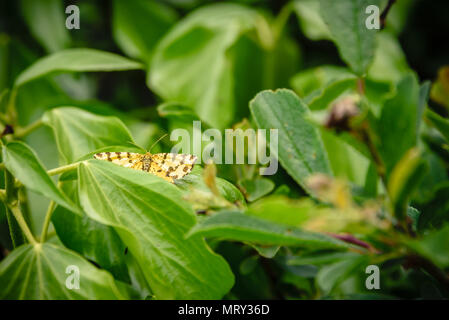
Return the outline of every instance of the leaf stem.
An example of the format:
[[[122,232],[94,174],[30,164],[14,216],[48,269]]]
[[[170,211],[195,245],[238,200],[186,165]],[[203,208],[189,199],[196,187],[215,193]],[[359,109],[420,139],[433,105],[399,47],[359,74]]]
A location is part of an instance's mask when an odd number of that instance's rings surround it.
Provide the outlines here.
[[[18,202],[14,202],[16,203],[11,204],[8,206],[11,211],[13,214],[24,234],[29,242],[34,245],[38,243],[38,242],[34,237],[26,222],[18,205]]]
[[[17,93],[17,88],[14,88],[10,93],[7,109],[7,117],[6,119],[9,124],[15,124],[17,117],[17,113],[15,108],[15,104]]]
[[[56,203],[52,200],[51,200],[48,207],[45,217],[44,223],[42,229],[42,233],[40,239],[41,242],[45,242],[47,237],[48,229],[51,219]]]
[[[42,126],[43,125],[43,121],[40,119],[38,119],[38,120],[23,128],[19,127],[15,130],[14,137],[17,138],[22,138],[29,134],[33,131]]]
[[[4,202],[7,208],[7,211],[11,211],[18,225],[25,236],[30,243],[34,244],[38,243],[34,237],[25,219],[19,206],[19,202],[17,192],[17,188],[15,188],[15,179],[13,175],[7,170],[5,170],[5,192],[0,192],[0,197]],[[19,239],[17,236],[17,231],[13,227],[15,223],[8,218],[9,227],[12,240]],[[20,243],[15,243],[16,246]]]
[[[79,162],[75,162],[77,163],[74,163],[66,165],[56,168],[47,171],[47,173],[50,177],[51,176],[60,174],[77,169],[78,165],[79,167]]]
[[[389,12],[391,8],[396,1],[397,0],[388,0],[387,6],[385,8],[383,12],[382,12],[380,17],[381,29],[384,29],[386,24],[386,19]]]
[[[292,13],[294,8],[292,2],[289,2],[282,8],[280,12],[275,19],[275,20],[272,27],[273,29],[274,41],[273,46],[276,46],[277,40],[278,42],[282,32],[288,20],[288,19]]]

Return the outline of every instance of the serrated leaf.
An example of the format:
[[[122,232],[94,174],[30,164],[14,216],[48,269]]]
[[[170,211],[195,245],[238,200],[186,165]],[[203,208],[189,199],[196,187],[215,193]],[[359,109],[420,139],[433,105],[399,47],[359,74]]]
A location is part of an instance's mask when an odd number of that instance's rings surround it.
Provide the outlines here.
[[[32,245],[24,245],[11,252],[0,264],[0,299],[56,300],[69,299],[128,299],[132,298],[131,292],[127,286],[114,281],[113,277],[108,272],[98,269],[74,252],[62,247],[48,243]],[[76,266],[79,271],[79,289],[67,289],[66,283],[69,276],[73,275],[74,271],[66,272],[68,266]]]
[[[138,262],[149,284],[157,299],[212,299],[221,298],[233,285],[233,276],[226,262],[219,256],[211,252],[203,240],[196,236],[186,240],[183,235],[195,224],[196,217],[188,203],[182,199],[182,193],[177,187],[156,176],[147,173],[118,166],[105,161],[91,160],[82,163],[79,168],[79,193],[81,205],[89,217],[104,224],[113,226]]]
[[[63,72],[82,72],[105,71],[117,71],[143,69],[143,66],[139,63],[115,54],[98,50],[86,48],[76,48],[63,50],[44,57],[40,59],[19,74],[16,79],[14,84],[15,88],[21,86],[28,82],[43,76]]]
[[[281,89],[276,91],[264,91],[258,94],[250,103],[251,112],[257,124],[260,129],[278,129],[278,150],[270,150],[273,155],[278,158],[281,164],[293,179],[307,191],[306,179],[311,175],[317,173],[323,173],[328,175],[332,175],[327,154],[322,141],[319,131],[308,119],[310,112],[308,108],[301,99],[298,98],[293,91],[285,89]]]
[[[196,225],[189,231],[188,236],[191,237],[197,235],[235,241],[249,242],[261,245],[278,245],[311,248],[335,248],[347,246],[343,242],[323,234],[305,231],[294,227],[278,224],[265,220],[250,216],[239,211],[221,211],[203,220]]]
[[[21,142],[11,142],[3,147],[3,160],[7,169],[21,182],[27,187],[36,192],[45,196],[71,211],[81,214],[81,210],[57,188],[55,184],[46,171],[34,152],[25,144]]]
[[[320,12],[332,35],[342,58],[351,68],[354,72],[360,76],[365,74],[373,59],[376,45],[376,34],[377,30],[374,29],[370,30],[366,27],[365,22],[369,15],[365,13],[366,8],[370,5],[380,6],[380,0],[320,0]]]

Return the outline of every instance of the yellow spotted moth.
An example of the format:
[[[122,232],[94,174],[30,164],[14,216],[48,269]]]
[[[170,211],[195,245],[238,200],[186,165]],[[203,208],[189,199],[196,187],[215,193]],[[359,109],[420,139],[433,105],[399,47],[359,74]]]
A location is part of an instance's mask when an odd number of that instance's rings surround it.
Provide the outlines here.
[[[197,158],[195,155],[168,153],[164,153],[152,154],[148,152],[144,154],[125,152],[102,152],[94,155],[94,159],[105,160],[126,167],[151,173],[173,183],[175,179],[180,179],[191,172]]]

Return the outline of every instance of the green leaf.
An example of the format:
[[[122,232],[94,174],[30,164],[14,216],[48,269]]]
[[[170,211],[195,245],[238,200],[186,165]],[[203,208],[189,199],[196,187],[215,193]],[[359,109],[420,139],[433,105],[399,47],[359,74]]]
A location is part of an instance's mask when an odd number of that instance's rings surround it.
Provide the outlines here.
[[[280,246],[261,246],[253,244],[249,244],[258,252],[258,254],[266,258],[271,259],[275,257],[280,248]]]
[[[128,287],[115,281],[108,272],[98,269],[74,252],[48,243],[32,245],[24,245],[11,252],[0,264],[0,299],[52,300],[73,299],[129,299],[133,298]],[[72,283],[69,277],[75,273],[67,268],[74,265],[79,271],[79,289],[67,289],[66,283]]]
[[[275,223],[261,219],[236,211],[221,211],[208,218],[203,220],[192,228],[188,233],[188,237],[199,235],[207,237],[214,237],[227,240],[250,242],[261,245],[278,245],[311,248],[335,248],[347,246],[343,242],[323,234],[315,233],[306,231],[296,228]]]
[[[306,180],[310,175],[321,172],[325,174],[332,175],[326,151],[324,148],[319,131],[307,118],[310,113],[308,108],[291,90],[282,89],[275,91],[264,91],[258,94],[250,103],[250,109],[259,129],[278,129],[278,150],[271,150],[272,155],[278,158],[281,164],[297,183],[307,191]]]
[[[340,135],[337,135],[328,130],[322,130],[322,138],[327,151],[332,169],[336,177],[340,177],[352,182],[360,186],[364,186],[365,184],[370,162],[369,158],[368,158],[353,146],[343,139],[342,139]]]
[[[36,192],[45,196],[54,201],[58,204],[76,213],[81,214],[81,210],[57,188],[55,184],[48,174],[34,152],[25,144],[21,142],[11,142],[3,147],[3,160],[7,169],[20,181],[27,187]]]
[[[397,83],[411,69],[409,69],[405,55],[398,40],[394,36],[389,33],[382,32],[377,34],[377,38],[378,44],[375,53],[373,62],[368,70],[368,77],[373,80]]]
[[[30,31],[34,38],[47,50],[45,51],[52,53],[67,48],[71,42],[68,30],[65,26],[65,18],[63,4],[60,0],[21,0],[20,3],[21,10]]]
[[[325,100],[330,101],[336,98],[345,91],[351,88],[355,88],[356,81],[357,77],[346,68],[330,65],[321,66],[301,71],[291,79],[291,84],[293,88],[306,103],[315,103],[315,101]],[[321,106],[325,103],[321,102],[317,106]]]
[[[410,247],[419,254],[427,258],[441,268],[449,268],[449,255],[447,254],[449,251],[449,225],[446,224],[443,228],[437,231],[430,233],[421,239],[415,240],[408,243],[409,247]]]
[[[416,76],[409,74],[397,84],[396,96],[386,101],[382,109],[382,112],[377,127],[379,139],[379,151],[386,167],[387,177],[388,177],[396,163],[403,157],[408,150],[416,145],[417,141],[417,126],[420,112],[419,101],[420,88]]]
[[[269,196],[261,199],[253,203],[248,207],[247,214],[256,217],[274,222],[292,226],[298,226],[305,222],[316,213],[316,209],[313,203],[310,199],[303,199],[297,200],[290,199],[284,196]]]
[[[288,265],[320,265],[329,264],[344,260],[354,257],[359,256],[359,254],[352,252],[323,252],[319,251],[317,252],[308,253],[298,256],[294,256],[288,259],[287,262]]]
[[[193,237],[186,240],[183,235],[196,223],[195,214],[186,201],[182,199],[182,193],[177,187],[156,176],[147,173],[118,166],[108,162],[93,160],[82,162],[79,168],[79,193],[81,205],[90,218],[114,227],[141,267],[149,284],[157,299],[220,299],[233,285],[233,276],[226,262],[222,258],[211,251],[200,237]]]
[[[320,12],[332,35],[342,58],[351,68],[357,75],[361,76],[365,74],[373,59],[376,45],[376,29],[369,30],[366,26],[365,22],[369,15],[365,13],[366,8],[370,5],[380,6],[380,0],[320,0]]]
[[[77,252],[88,259],[98,264],[102,269],[106,269],[118,280],[129,282],[128,271],[125,262],[125,255],[126,247],[115,230],[111,227],[97,222],[84,214],[82,216],[74,214],[62,207],[58,206],[54,211],[52,215],[52,223],[59,238],[65,247]],[[71,195],[72,199],[78,199],[77,182],[64,182],[61,187],[64,192]]]
[[[417,134],[421,133],[420,132],[421,124],[427,105],[428,102],[431,85],[430,81],[426,81],[420,86],[419,93],[419,98],[417,116],[416,126]]]
[[[401,221],[405,216],[408,202],[412,194],[418,186],[426,171],[427,167],[418,150],[412,148],[397,164],[391,174],[387,187],[390,198],[396,215]]]
[[[266,178],[256,178],[258,179],[250,180],[243,180],[240,185],[244,188],[247,200],[251,202],[256,200],[268,194],[274,189],[275,185],[270,179]]]
[[[45,124],[49,125],[53,130],[59,152],[61,164],[69,164],[74,162],[89,153],[92,153],[103,147],[123,147],[123,150],[117,150],[134,152],[139,149],[134,143],[133,139],[129,131],[119,118],[108,116],[99,116],[77,108],[71,107],[59,107],[46,112],[42,118]],[[144,150],[140,149],[141,153]]]
[[[421,213],[419,216],[418,225],[418,230],[422,232],[428,228],[431,229],[441,228],[444,223],[449,220],[449,184],[446,176],[446,181],[443,182],[433,188],[435,189],[430,190],[432,197],[422,205],[418,207]]]
[[[430,94],[432,100],[445,107],[445,108],[449,108],[449,66],[444,66],[439,69],[438,74],[438,78],[433,82]]]
[[[177,181],[176,180],[176,185],[185,192],[186,197],[188,197],[189,193],[196,190],[202,191],[212,195],[212,193],[209,188],[205,183],[203,175],[203,169],[199,165],[195,165],[194,170],[182,179]],[[231,183],[224,179],[217,177],[216,176],[215,180],[218,191],[220,195],[231,203],[239,202],[243,204],[245,200],[243,195],[238,188]]]
[[[148,61],[158,41],[173,24],[177,17],[176,12],[164,4],[152,1],[131,1],[127,2],[116,0],[113,3],[113,35],[115,40],[122,50],[129,56]]]
[[[318,1],[314,0],[297,0],[293,2],[295,13],[297,14],[301,28],[304,33],[309,39],[314,40],[330,39],[331,35],[327,26],[324,22],[320,14],[320,5]]]
[[[186,106],[176,103],[171,102],[167,102],[162,104],[157,107],[158,114],[162,117],[172,119],[177,119],[192,123],[192,121],[200,120],[199,118],[192,109]]]
[[[188,15],[171,29],[160,42],[156,49],[148,71],[147,85],[166,101],[173,101],[181,103],[194,109],[200,118],[215,127],[224,128],[231,123],[237,113],[244,112],[248,100],[262,87],[264,79],[262,75],[264,71],[264,53],[263,48],[273,41],[271,31],[266,19],[255,10],[240,5],[229,3],[220,3],[199,8]]]
[[[354,275],[354,273],[361,273],[365,271],[362,267],[366,264],[369,259],[369,256],[361,255],[355,255],[353,256],[349,256],[342,260],[327,266],[323,267],[318,273],[316,279],[317,283],[320,287],[325,293],[329,293],[332,289],[343,281],[350,276]]]
[[[49,74],[64,72],[82,72],[105,71],[117,71],[143,69],[143,66],[139,63],[112,53],[86,48],[76,48],[63,50],[42,58],[37,61],[21,73],[15,80],[14,86],[21,86],[30,81]]]
[[[449,120],[445,118],[442,117],[433,111],[429,109],[427,109],[426,113],[426,117],[437,129],[446,139],[448,142],[449,140]]]

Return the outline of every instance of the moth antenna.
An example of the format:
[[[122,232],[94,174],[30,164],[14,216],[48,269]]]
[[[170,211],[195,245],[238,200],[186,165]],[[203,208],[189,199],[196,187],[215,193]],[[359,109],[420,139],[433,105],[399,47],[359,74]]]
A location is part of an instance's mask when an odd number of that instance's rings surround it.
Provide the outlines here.
[[[157,140],[153,143],[148,152],[151,152],[152,148],[160,141],[168,135],[169,134],[165,134],[162,136]]]

